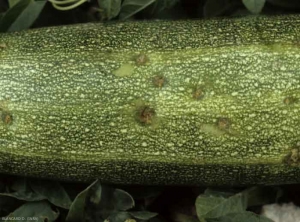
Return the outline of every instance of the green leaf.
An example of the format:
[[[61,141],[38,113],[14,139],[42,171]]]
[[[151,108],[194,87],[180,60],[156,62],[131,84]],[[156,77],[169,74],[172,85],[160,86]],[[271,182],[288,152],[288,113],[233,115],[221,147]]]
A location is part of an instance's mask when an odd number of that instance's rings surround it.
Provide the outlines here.
[[[19,178],[15,180],[12,185],[11,188],[14,192],[6,192],[0,193],[0,196],[6,196],[15,198],[20,200],[31,201],[37,201],[46,199],[45,197],[39,194],[32,191],[25,178]]]
[[[246,212],[228,214],[228,215],[215,219],[210,219],[206,221],[208,222],[273,222],[273,221],[263,216],[257,215],[251,212],[245,211]]]
[[[15,217],[28,218],[26,217],[34,218],[38,218],[37,222],[38,221],[46,221],[50,222],[54,221],[58,218],[59,214],[59,212],[57,212],[53,211],[50,204],[46,201],[39,201],[37,202],[32,202],[26,203],[20,207],[15,210],[15,211],[11,213],[6,217]]]
[[[162,7],[160,8],[167,9],[172,8],[173,6],[179,2],[179,0],[157,0],[158,4],[159,2]]]
[[[215,189],[207,188],[204,192],[205,195],[209,196],[220,197],[229,198],[229,197],[234,195],[235,194],[239,193],[239,191],[233,190],[226,189],[228,190]]]
[[[41,1],[31,1],[31,2],[22,12],[13,23],[8,30],[9,32],[16,31],[20,31],[26,29],[27,29],[33,24],[40,14],[45,5],[47,1],[45,0]]]
[[[17,18],[26,8],[31,2],[33,0],[24,0],[20,1],[7,11],[6,12],[1,18],[0,23],[0,32],[6,32],[9,28],[14,22]]]
[[[134,207],[134,201],[130,194],[125,191],[119,189],[115,189],[113,195],[113,203],[115,207],[115,210],[121,210],[125,211]]]
[[[216,218],[232,213],[244,212],[247,207],[247,195],[244,195],[241,193],[236,194],[227,198],[226,198],[221,195],[217,196],[217,195],[206,194],[204,193],[197,197],[196,202],[196,209],[197,215],[199,219]]]
[[[222,15],[228,11],[233,9],[239,4],[239,0],[208,0],[210,1],[206,1],[203,8],[203,13],[204,17],[213,17]]]
[[[31,189],[42,196],[46,197],[49,201],[50,202],[56,206],[67,209],[69,209],[72,203],[69,196],[68,195],[64,189],[59,183],[55,181],[36,180],[32,180],[30,181],[30,185]]]
[[[127,19],[148,6],[155,2],[155,0],[124,0],[122,4],[122,5],[119,17],[122,21],[123,20]]]
[[[94,189],[96,193],[101,194],[101,186],[99,180],[96,180],[89,186],[84,190],[78,194],[73,202],[70,207],[70,209],[67,216],[66,221],[73,222],[81,222],[85,220],[85,208],[88,195],[88,194],[90,191],[90,190]],[[96,201],[98,201],[97,199],[96,197]],[[101,198],[100,196],[98,199]]]
[[[137,219],[144,220],[148,220],[158,215],[159,214],[147,211],[137,211],[135,212],[128,212],[132,215],[131,216]]]
[[[118,214],[129,209],[134,206],[134,201],[132,197],[126,192],[122,190],[114,188],[110,186],[101,186],[100,182],[97,180],[89,186],[76,197],[71,206],[69,212],[67,216],[67,221],[75,222],[78,221],[83,221],[87,218],[91,218],[91,220],[96,220],[96,218],[102,218],[103,220],[110,217],[123,218],[122,214]],[[126,214],[126,218],[130,217],[130,214]]]
[[[127,212],[113,212],[107,219],[107,221],[112,222],[124,222],[128,219],[131,219],[131,217],[129,213]]]
[[[264,204],[274,203],[282,193],[282,189],[280,187],[276,187],[266,186],[267,187],[261,186],[255,186],[257,187],[252,187],[242,192],[244,193],[242,194],[247,195],[247,199],[248,203],[247,202],[247,207],[257,206],[266,205]]]
[[[117,16],[118,16],[119,13],[121,8],[121,0],[98,0],[99,9],[100,9],[101,20],[109,20]]]
[[[99,193],[95,188],[90,189],[89,196],[86,203],[87,208],[86,213],[87,217],[92,218],[91,220],[95,220],[96,218],[100,218],[105,219],[111,216],[119,218],[119,216],[123,218],[122,214],[119,215],[118,213],[128,210],[134,206],[134,201],[132,197],[126,192],[122,190],[114,188],[110,186],[102,185]],[[127,215],[127,217],[131,215]]]
[[[47,1],[45,0],[41,1],[27,0],[23,0],[18,2],[6,12],[0,21],[0,32],[14,31],[18,31],[29,28],[34,22],[39,15],[41,11],[45,5]]]
[[[242,0],[242,1],[245,6],[251,13],[256,14],[260,13],[262,10],[265,4],[266,0]]]
[[[8,0],[9,6],[10,9],[12,7],[20,1],[22,0]]]
[[[151,6],[151,13],[152,15],[157,14],[167,9],[169,9],[176,5],[179,1],[180,0],[156,0]]]

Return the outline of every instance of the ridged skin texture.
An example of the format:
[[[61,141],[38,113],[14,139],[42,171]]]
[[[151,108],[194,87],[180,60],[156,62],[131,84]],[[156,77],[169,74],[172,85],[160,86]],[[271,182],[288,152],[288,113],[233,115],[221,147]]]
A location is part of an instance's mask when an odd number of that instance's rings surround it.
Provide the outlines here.
[[[0,35],[0,171],[4,173],[76,181],[91,181],[97,178],[104,182],[126,184],[230,185],[295,183],[300,181],[300,169],[298,165],[300,142],[300,46],[299,42],[300,16],[281,17],[255,17],[193,21],[166,21],[89,24],[61,27],[53,27]]]

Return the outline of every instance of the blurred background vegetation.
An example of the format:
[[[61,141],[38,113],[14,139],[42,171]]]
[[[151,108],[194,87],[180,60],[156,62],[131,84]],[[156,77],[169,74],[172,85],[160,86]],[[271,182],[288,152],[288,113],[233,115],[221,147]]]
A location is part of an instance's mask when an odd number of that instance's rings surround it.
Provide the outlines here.
[[[277,14],[298,13],[300,10],[300,0],[0,0],[0,31],[4,32],[11,31],[19,31],[23,29],[50,26],[64,25],[68,24],[105,21],[114,20],[124,20],[165,19],[185,19],[208,18],[219,16],[244,16],[254,14]]]

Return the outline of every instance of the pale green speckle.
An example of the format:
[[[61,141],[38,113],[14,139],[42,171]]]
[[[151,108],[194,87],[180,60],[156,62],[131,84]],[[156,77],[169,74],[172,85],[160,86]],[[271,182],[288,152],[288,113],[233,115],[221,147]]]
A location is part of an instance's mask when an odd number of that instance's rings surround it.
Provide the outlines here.
[[[116,76],[121,77],[131,76],[133,74],[134,70],[134,66],[132,64],[126,63],[124,64],[123,64],[116,70],[112,72],[116,75]]]

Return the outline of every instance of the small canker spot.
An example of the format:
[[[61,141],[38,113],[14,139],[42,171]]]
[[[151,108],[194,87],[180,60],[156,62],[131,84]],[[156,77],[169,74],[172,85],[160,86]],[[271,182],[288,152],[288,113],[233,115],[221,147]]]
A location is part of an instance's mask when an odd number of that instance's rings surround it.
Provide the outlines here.
[[[0,43],[0,49],[4,49],[8,47],[7,46],[5,43]]]
[[[12,124],[13,118],[12,114],[8,112],[3,112],[1,116],[2,121],[7,125],[8,125]]]
[[[149,58],[144,54],[139,54],[139,55],[135,57],[135,63],[138,65],[142,65],[146,64],[149,60]]]
[[[159,76],[155,76],[153,79],[153,82],[154,86],[159,87],[157,88],[161,88],[165,85],[166,81],[166,78],[164,76],[158,75]]]
[[[137,119],[141,124],[145,124],[148,125],[152,123],[153,121],[153,119],[155,115],[156,114],[154,109],[146,105],[145,105],[141,107],[137,110],[136,117],[137,115]]]
[[[230,127],[231,123],[232,122],[228,119],[230,118],[221,117],[217,119],[216,124],[218,128],[218,129],[222,130],[226,130]]]
[[[194,90],[192,95],[194,99],[199,100],[203,98],[204,96],[204,90],[202,88],[198,87],[197,86]]]
[[[286,97],[285,99],[284,97],[283,103],[287,105],[289,105],[293,104],[297,102],[297,99],[293,97]]]
[[[299,157],[299,149],[297,148],[293,148],[284,159],[284,162],[288,164],[293,165],[299,163],[300,160],[299,159],[300,155]]]

